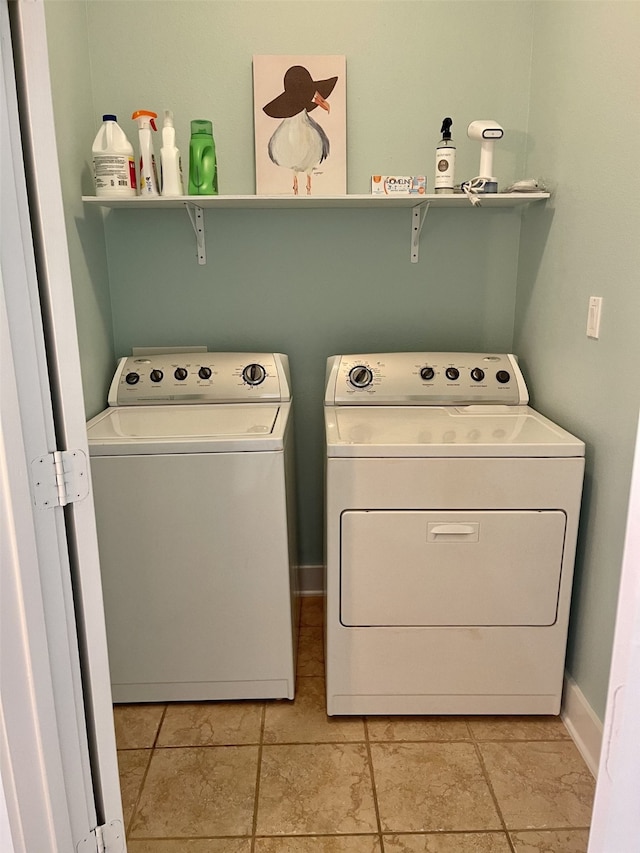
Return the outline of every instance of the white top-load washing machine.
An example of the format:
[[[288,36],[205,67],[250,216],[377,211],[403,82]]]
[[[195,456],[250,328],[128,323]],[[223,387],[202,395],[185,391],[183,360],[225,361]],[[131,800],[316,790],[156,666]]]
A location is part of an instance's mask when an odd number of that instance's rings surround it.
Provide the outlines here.
[[[584,467],[584,443],[529,407],[527,388],[515,357],[508,354],[424,353],[340,355],[328,361],[325,403],[326,451],[326,680],[328,714],[558,714],[560,706],[573,569]]]
[[[113,696],[116,702],[267,698],[293,698],[298,615],[295,575],[296,561],[290,377],[287,356],[270,353],[190,352],[138,353],[120,361],[109,392],[109,407],[87,423],[98,534]]]

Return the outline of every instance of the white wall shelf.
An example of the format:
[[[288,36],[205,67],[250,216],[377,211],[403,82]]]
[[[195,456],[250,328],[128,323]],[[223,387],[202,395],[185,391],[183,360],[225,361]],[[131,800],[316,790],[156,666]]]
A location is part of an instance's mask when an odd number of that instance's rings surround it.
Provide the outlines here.
[[[416,264],[419,254],[419,237],[429,208],[473,208],[465,193],[457,193],[450,195],[399,196],[395,197],[351,194],[342,196],[275,196],[235,195],[164,197],[109,198],[90,196],[82,196],[83,202],[112,209],[153,209],[186,208],[196,236],[199,264],[206,264],[204,218],[201,211],[208,209],[276,210],[281,209],[387,209],[406,208],[412,210],[411,235],[411,261]],[[480,209],[502,207],[515,207],[549,199],[550,193],[503,193],[482,195]]]
[[[465,194],[458,193],[451,195],[434,195],[391,197],[353,194],[341,196],[268,196],[246,195],[186,196],[174,198],[160,197],[107,198],[83,195],[82,201],[110,208],[178,208],[188,204],[207,209],[285,209],[299,207],[305,209],[340,208],[411,208],[429,203],[435,207],[472,207]],[[501,193],[482,196],[482,207],[502,207],[517,206],[549,198],[549,193]]]

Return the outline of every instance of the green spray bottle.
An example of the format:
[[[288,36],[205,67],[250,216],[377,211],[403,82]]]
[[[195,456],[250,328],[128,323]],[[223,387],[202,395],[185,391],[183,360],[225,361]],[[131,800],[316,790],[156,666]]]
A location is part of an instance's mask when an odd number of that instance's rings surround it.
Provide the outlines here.
[[[189,154],[189,172],[188,195],[218,195],[218,182],[215,146],[212,130],[212,122],[208,120],[191,120],[191,134]]]

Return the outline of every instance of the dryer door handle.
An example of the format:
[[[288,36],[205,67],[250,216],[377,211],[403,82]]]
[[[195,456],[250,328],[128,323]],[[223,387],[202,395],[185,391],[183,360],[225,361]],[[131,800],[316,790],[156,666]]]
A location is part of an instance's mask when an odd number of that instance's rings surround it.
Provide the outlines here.
[[[434,535],[457,535],[464,534],[471,535],[477,531],[477,527],[471,524],[451,523],[430,526],[429,532]]]
[[[479,531],[480,523],[476,522],[462,523],[464,522],[432,522],[427,524],[427,542],[479,542]]]

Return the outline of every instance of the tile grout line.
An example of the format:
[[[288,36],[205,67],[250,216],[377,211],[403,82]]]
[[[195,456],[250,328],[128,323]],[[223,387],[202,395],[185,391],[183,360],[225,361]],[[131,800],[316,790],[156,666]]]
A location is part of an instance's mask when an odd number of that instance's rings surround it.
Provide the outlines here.
[[[590,826],[580,826],[566,825],[564,826],[554,826],[532,827],[529,826],[515,827],[508,831],[515,833],[526,833],[557,832],[590,831]]]
[[[152,746],[152,750],[157,748],[158,741],[163,724],[168,711],[168,704],[164,704],[164,709],[159,722]]]
[[[265,728],[266,722],[266,717],[267,703],[263,702],[261,718],[261,722],[256,773],[256,781],[253,816],[251,832],[250,853],[254,853],[256,844],[256,838],[258,815],[260,788],[260,780]]]
[[[153,741],[151,748],[149,750],[149,757],[147,761],[141,784],[136,798],[128,824],[125,828],[125,839],[128,839],[131,829],[133,825],[142,796],[147,779],[152,759],[163,723],[169,706],[165,704]]]
[[[150,753],[145,768],[142,780],[132,810],[128,823],[125,828],[125,839],[130,840],[130,834],[137,812],[142,796],[142,795],[147,778],[154,749],[152,747],[146,751]]]
[[[484,777],[494,804],[495,809],[503,829],[511,853],[516,853],[516,851],[508,829],[494,789],[490,779],[489,773],[486,767],[478,741],[472,727],[466,722],[471,735],[474,748]]]
[[[368,725],[368,720],[366,716],[362,717],[365,736],[365,743],[370,773],[373,799],[377,825],[378,829],[378,836],[380,843],[381,853],[384,853],[385,848],[383,836],[382,828],[375,777],[374,769]]]

